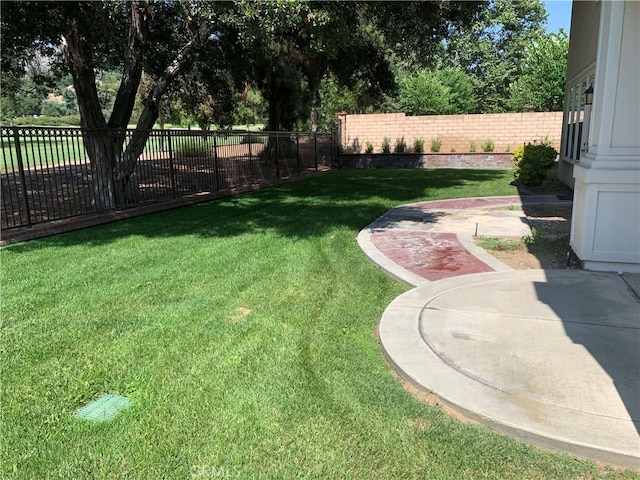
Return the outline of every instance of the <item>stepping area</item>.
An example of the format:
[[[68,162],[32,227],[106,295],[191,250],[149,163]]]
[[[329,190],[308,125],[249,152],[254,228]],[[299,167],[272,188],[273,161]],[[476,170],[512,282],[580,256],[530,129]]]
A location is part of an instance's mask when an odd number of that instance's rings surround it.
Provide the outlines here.
[[[566,270],[513,270],[473,244],[473,234],[519,237],[530,233],[522,203],[555,203],[563,201],[554,196],[467,199],[420,203],[394,208],[361,232],[357,240],[368,257],[390,274],[416,287],[391,302],[380,321],[379,334],[384,352],[398,373],[415,385],[436,394],[444,402],[473,419],[543,447],[624,467],[640,468],[640,275]]]

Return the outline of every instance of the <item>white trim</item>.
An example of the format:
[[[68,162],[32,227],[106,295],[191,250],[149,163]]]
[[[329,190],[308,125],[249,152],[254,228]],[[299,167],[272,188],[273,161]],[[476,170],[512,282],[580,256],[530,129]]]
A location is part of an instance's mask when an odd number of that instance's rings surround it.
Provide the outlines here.
[[[589,145],[589,153],[596,155],[608,155],[610,151],[616,100],[618,94],[617,87],[622,39],[623,19],[625,3],[620,2],[602,1],[599,30],[599,39],[597,54],[596,76],[598,80],[594,86],[594,112],[599,112],[593,116],[594,120],[592,125],[593,137]]]
[[[567,78],[565,85],[565,91],[568,91],[567,87],[573,86],[573,84],[578,82],[585,77],[587,77],[595,72],[596,68],[596,60],[583,69],[578,73],[571,78]]]
[[[576,76],[572,82],[567,82],[565,93],[565,107],[563,118],[562,138],[561,142],[560,155],[561,160],[565,161],[572,164],[578,164],[585,153],[589,151],[589,145],[591,141],[591,129],[587,127],[589,122],[585,122],[584,115],[585,106],[584,103],[585,97],[584,92],[590,85],[594,85],[595,91],[595,70],[585,69],[580,77]],[[583,124],[587,124],[586,133],[588,138],[582,138],[583,130]],[[569,148],[572,150],[566,153]],[[593,116],[593,107],[591,110]]]

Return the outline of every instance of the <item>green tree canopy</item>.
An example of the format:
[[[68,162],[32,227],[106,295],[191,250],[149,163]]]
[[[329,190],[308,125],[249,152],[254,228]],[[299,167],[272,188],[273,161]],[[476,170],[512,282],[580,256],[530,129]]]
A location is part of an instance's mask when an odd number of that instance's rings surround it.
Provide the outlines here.
[[[437,71],[421,70],[415,74],[402,76],[400,82],[399,102],[402,109],[406,114],[413,115],[441,114],[445,114],[449,113],[450,103],[450,91],[448,87],[441,82]]]
[[[540,0],[492,0],[487,8],[483,9],[471,25],[460,25],[452,26],[447,39],[443,44],[442,56],[444,64],[459,67],[473,76],[478,97],[478,107],[480,111],[486,113],[507,111],[509,108],[510,86],[521,74],[526,48],[544,34],[547,16],[544,6]]]
[[[400,74],[399,107],[406,113],[410,115],[449,114],[459,114],[475,112],[477,102],[473,82],[470,76],[460,69],[451,67],[437,70],[422,69],[412,74]]]
[[[130,181],[137,159],[144,148],[151,129],[158,117],[161,100],[174,80],[197,60],[197,53],[205,51],[219,62],[224,64],[236,41],[233,28],[224,19],[234,4],[222,3],[174,1],[168,2],[6,2],[0,11],[1,59],[3,71],[11,79],[18,78],[33,55],[38,52],[53,59],[53,66],[69,72],[72,77],[83,127],[95,131],[114,131],[114,135],[85,134],[85,145],[98,179],[94,199],[101,208],[110,209],[125,202],[127,195],[135,195],[135,186]],[[122,135],[117,134],[118,130],[126,128],[131,118],[144,69],[154,81],[147,91],[134,135],[125,148]],[[108,118],[103,113],[104,102],[112,96],[112,89],[101,82],[100,72],[118,69],[121,77]]]
[[[511,109],[517,111],[529,110],[540,111],[558,111],[563,109],[569,38],[561,29],[557,34],[553,33],[541,36],[526,48],[522,66],[522,73],[515,82],[510,85],[510,95],[508,104]]]
[[[182,92],[182,106],[210,117],[233,109],[229,93],[248,83],[258,87],[268,104],[268,129],[291,129],[305,119],[317,105],[320,82],[330,71],[341,85],[358,86],[361,101],[368,101],[395,86],[392,68],[393,57],[415,51],[428,56],[453,24],[462,29],[464,22],[482,7],[482,3],[438,0],[431,2],[306,2],[295,0],[217,2],[120,0],[97,2],[4,2],[0,13],[0,60],[3,73],[3,85],[17,86],[30,58],[36,53],[52,60],[51,69],[71,74],[82,126],[91,131],[112,132],[108,135],[85,134],[84,142],[98,179],[95,195],[98,206],[108,209],[125,202],[137,190],[130,180],[137,160],[160,113],[162,99],[176,89]],[[132,139],[125,146],[120,130],[128,126],[135,107],[143,72],[150,78]],[[101,74],[116,70],[121,77],[113,98],[114,84],[101,83]],[[211,101],[203,111],[203,101],[193,102],[188,94],[205,91]]]
[[[319,107],[321,82],[330,79],[335,85],[349,88],[357,98],[358,110],[381,105],[385,93],[396,89],[394,70],[399,62],[412,63],[423,61],[431,56],[452,25],[460,26],[469,21],[485,3],[445,1],[419,2],[302,2],[261,0],[242,4],[237,14],[243,53],[249,67],[248,78],[256,84],[269,104],[269,130],[289,129],[308,119],[311,112]]]

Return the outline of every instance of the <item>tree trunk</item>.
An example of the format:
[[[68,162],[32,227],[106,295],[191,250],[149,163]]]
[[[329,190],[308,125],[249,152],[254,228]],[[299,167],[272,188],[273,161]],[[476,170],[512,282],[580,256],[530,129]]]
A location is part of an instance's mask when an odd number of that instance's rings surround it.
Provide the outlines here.
[[[159,103],[169,85],[179,73],[194,49],[208,38],[213,27],[204,23],[195,35],[178,53],[173,61],[169,64],[150,90],[135,130],[122,157],[122,161],[115,166],[114,178],[115,188],[115,196],[118,201],[131,202],[137,194],[137,185],[131,181],[131,177],[134,172],[138,158],[143,152],[151,130],[159,116]]]
[[[98,99],[92,48],[78,22],[72,19],[64,38],[63,50],[73,78],[81,119],[85,144],[95,177],[94,204],[99,210],[109,210],[125,206],[137,200],[138,186],[132,178],[138,159],[143,152],[151,130],[159,114],[158,105],[169,84],[179,72],[194,50],[209,38],[213,25],[204,22],[194,35],[180,50],[151,89],[135,130],[124,152],[123,147],[126,135],[126,128],[134,106],[136,93],[141,79],[143,54],[147,36],[147,24],[153,14],[150,8],[138,2],[131,2],[131,21],[127,45],[124,52],[124,66],[121,84],[116,97],[112,114],[108,124],[103,116]]]
[[[278,132],[280,129],[280,102],[278,96],[275,94],[270,92],[267,96],[268,100],[268,119],[266,129],[269,132]],[[278,152],[278,140],[275,135],[269,135],[267,143],[264,149],[260,155],[266,165],[274,164],[277,160]]]
[[[122,140],[107,129],[101,130],[87,130],[83,131],[84,142],[90,158],[94,180],[93,184],[94,196],[92,200],[92,205],[98,210],[112,210],[117,207],[113,179],[113,172],[115,164],[122,154]]]
[[[114,191],[115,197],[119,206],[125,206],[136,202],[139,194],[139,189],[137,183],[132,177],[135,170],[138,159],[143,152],[152,129],[159,114],[157,104],[147,101],[136,127],[122,156],[120,161],[114,166]]]
[[[268,97],[268,101],[269,103],[268,108],[269,116],[267,124],[267,131],[271,131],[275,132],[280,130],[280,101],[277,95],[272,93]]]
[[[143,63],[144,48],[148,34],[148,21],[151,15],[149,8],[138,4],[138,2],[131,2],[131,21],[126,48],[124,52],[124,68],[120,84],[109,121],[109,127],[116,128],[126,128],[131,117],[135,103],[136,94],[141,80]]]
[[[73,23],[68,34],[64,36],[63,50],[70,68],[77,97],[83,131],[83,140],[92,166],[94,195],[92,201],[93,206],[99,210],[110,210],[115,208],[112,173],[115,151],[108,135],[108,128],[100,107],[95,80],[92,50],[80,31],[77,23]]]

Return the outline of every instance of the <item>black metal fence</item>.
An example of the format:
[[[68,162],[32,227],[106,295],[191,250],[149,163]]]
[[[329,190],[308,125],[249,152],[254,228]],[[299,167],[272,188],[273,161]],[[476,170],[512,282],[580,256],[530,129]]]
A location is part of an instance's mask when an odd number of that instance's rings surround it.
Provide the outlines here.
[[[119,209],[205,192],[218,192],[242,186],[277,180],[332,168],[336,160],[337,145],[333,133],[220,131],[206,133],[198,130],[151,130],[143,153],[138,158],[130,182],[135,188],[135,195],[129,195],[115,207]],[[75,128],[1,127],[2,158],[0,162],[1,214],[1,229],[7,229],[104,211],[96,197],[101,193],[95,169],[85,147],[85,137],[99,133]],[[134,130],[121,131],[125,148],[132,137]]]

